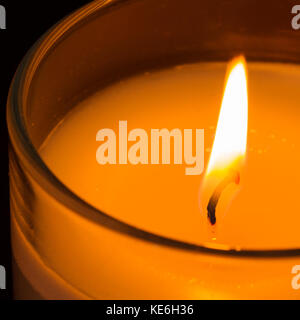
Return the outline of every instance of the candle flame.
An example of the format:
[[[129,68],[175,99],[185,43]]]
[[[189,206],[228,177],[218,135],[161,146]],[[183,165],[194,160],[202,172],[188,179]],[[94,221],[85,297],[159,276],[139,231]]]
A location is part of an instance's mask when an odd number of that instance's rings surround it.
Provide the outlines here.
[[[236,163],[245,158],[247,139],[248,115],[247,75],[246,68],[246,60],[241,56],[232,60],[230,64],[229,70],[220,113],[215,137],[212,150],[207,169],[206,175],[210,175],[214,171],[226,171],[230,168],[234,167]]]
[[[215,137],[208,165],[202,185],[201,198],[201,205],[202,209],[206,214],[210,225],[214,226],[219,219],[224,215],[237,190],[237,187],[240,183],[242,166],[246,153],[248,118],[247,74],[246,69],[246,60],[241,56],[232,60],[229,65],[227,78]]]

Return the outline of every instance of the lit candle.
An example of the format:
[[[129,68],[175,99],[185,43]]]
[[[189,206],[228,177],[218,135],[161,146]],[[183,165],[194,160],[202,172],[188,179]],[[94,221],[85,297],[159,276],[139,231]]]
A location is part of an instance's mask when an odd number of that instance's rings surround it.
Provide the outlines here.
[[[257,63],[248,63],[248,95],[245,62],[240,58],[231,64],[223,98],[222,93],[226,65],[222,63],[201,63],[180,66],[170,69],[148,73],[124,80],[98,92],[79,104],[51,133],[40,150],[43,160],[61,181],[84,200],[103,212],[132,226],[160,236],[210,248],[226,250],[272,250],[296,248],[299,243],[298,229],[300,204],[296,201],[299,188],[299,155],[295,152],[298,141],[296,135],[299,120],[298,103],[298,82],[300,78],[300,68],[292,65]],[[157,246],[99,227],[58,204],[49,204],[51,199],[41,192],[33,218],[38,248],[44,263],[74,287],[73,295],[102,298],[264,298],[280,297],[293,298],[298,294],[291,286],[292,276],[289,272],[298,260],[286,259],[275,264],[270,260],[233,259],[224,257],[204,256]],[[201,175],[185,175],[185,165],[141,164],[99,165],[94,156],[101,143],[94,140],[99,129],[112,128],[117,134],[121,120],[127,120],[128,130],[143,127],[151,137],[150,131],[157,128],[180,129],[205,128],[205,172]],[[30,282],[34,282],[34,275],[28,267],[26,274]],[[59,213],[59,226],[56,212],[49,211],[46,206],[56,208]],[[13,224],[13,235],[18,239],[17,224]],[[37,291],[46,292],[41,282]],[[134,143],[128,140],[128,149]]]
[[[102,128],[112,128],[118,133],[119,120],[127,119],[129,130],[135,128],[143,128],[149,131],[153,128],[204,128],[206,140],[206,160],[208,161],[219,113],[224,73],[224,64],[200,64],[186,66],[142,76],[125,81],[95,95],[81,104],[50,136],[43,148],[42,155],[49,166],[65,184],[87,201],[99,209],[135,226],[173,238],[201,244],[206,221],[200,216],[199,199],[200,182],[203,176],[188,176],[184,174],[185,165],[131,165],[101,166],[95,160],[95,152],[101,143],[95,141],[95,133]],[[232,202],[225,229],[222,225],[221,243],[251,249],[282,248],[297,244],[297,231],[282,239],[268,238],[277,234],[276,221],[281,223],[282,229],[291,230],[289,220],[282,218],[287,210],[287,204],[292,202],[297,208],[298,204],[293,201],[297,188],[297,179],[290,179],[291,174],[295,175],[297,166],[291,166],[298,159],[294,152],[297,143],[293,134],[297,124],[288,122],[290,128],[282,127],[284,111],[281,117],[277,115],[278,109],[277,99],[271,99],[266,106],[266,101],[275,91],[279,101],[284,95],[292,99],[294,95],[293,88],[288,92],[280,92],[278,86],[290,84],[296,71],[294,67],[286,67],[279,65],[250,64],[250,115],[249,152],[244,174],[240,187],[239,198]],[[233,139],[237,140],[238,149],[224,166],[226,172],[232,161],[241,154],[245,155],[247,134],[247,93],[243,93],[241,100],[233,108],[230,99],[226,104],[232,108],[227,115],[223,113],[224,124],[219,123],[220,129],[215,141],[215,152],[211,154],[211,167],[207,165],[207,174],[211,174],[218,161],[222,164],[222,154],[218,154],[217,148],[222,147],[222,152],[235,145]],[[236,78],[238,87],[232,87],[228,95],[229,100],[234,94],[241,95],[241,79]],[[229,225],[244,225],[245,236],[240,237],[241,228],[235,231]],[[286,186],[285,191],[273,182],[275,176],[280,178],[281,184]],[[125,190],[130,190],[132,200],[128,200],[129,194]],[[262,84],[262,72],[267,74]],[[275,83],[281,75],[286,78]],[[233,131],[226,133],[226,126]],[[293,116],[287,110],[287,118]],[[293,109],[292,100],[288,109]],[[254,231],[256,239],[250,236]],[[274,201],[274,196],[278,196],[278,201]],[[269,121],[273,113],[275,118]]]

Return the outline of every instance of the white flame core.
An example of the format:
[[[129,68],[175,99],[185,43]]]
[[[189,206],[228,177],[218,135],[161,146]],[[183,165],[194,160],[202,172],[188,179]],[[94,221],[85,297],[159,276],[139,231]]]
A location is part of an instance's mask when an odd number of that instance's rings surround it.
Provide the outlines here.
[[[227,169],[238,159],[245,156],[247,140],[248,114],[248,106],[247,79],[244,58],[240,57],[234,61],[233,65],[228,78],[225,90],[219,117],[217,129],[209,162],[208,164],[207,173],[208,174],[215,170],[222,170]]]

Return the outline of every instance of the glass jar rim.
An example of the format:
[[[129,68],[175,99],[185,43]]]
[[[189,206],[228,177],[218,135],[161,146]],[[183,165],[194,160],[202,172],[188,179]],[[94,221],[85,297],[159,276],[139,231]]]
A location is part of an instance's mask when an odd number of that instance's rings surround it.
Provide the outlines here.
[[[25,90],[29,88],[32,77],[28,79],[28,74],[34,74],[34,71],[46,55],[49,50],[68,33],[72,31],[87,19],[91,18],[98,10],[106,10],[119,5],[125,2],[135,1],[137,0],[100,0],[86,5],[60,21],[38,40],[32,47],[23,59],[13,79],[8,97],[7,118],[10,140],[14,150],[22,160],[24,165],[41,188],[54,198],[60,203],[69,208],[73,212],[114,231],[158,245],[167,246],[176,249],[215,255],[240,257],[263,258],[274,258],[300,256],[300,248],[260,250],[248,250],[232,248],[221,248],[195,244],[173,239],[159,235],[143,230],[121,221],[94,207],[82,199],[61,182],[47,166],[41,158],[38,152],[31,141],[25,125],[25,119],[23,113],[23,98]]]

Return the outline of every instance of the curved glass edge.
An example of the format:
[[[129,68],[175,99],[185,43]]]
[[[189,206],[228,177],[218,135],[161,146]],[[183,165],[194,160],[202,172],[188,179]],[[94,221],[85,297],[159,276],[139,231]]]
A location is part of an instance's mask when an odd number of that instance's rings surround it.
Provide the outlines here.
[[[35,70],[39,64],[46,56],[50,49],[67,35],[72,32],[99,10],[105,11],[122,4],[138,0],[101,0],[86,5],[73,13],[59,22],[53,27],[35,43],[23,59],[17,70],[11,85],[8,97],[7,108],[7,119],[9,135],[12,147],[24,166],[39,185],[49,194],[60,203],[67,207],[75,213],[112,230],[135,238],[155,244],[170,247],[176,249],[205,254],[223,256],[230,256],[239,258],[278,258],[300,256],[300,248],[263,250],[247,250],[231,248],[227,250],[203,246],[176,240],[151,233],[122,222],[97,209],[85,201],[75,194],[54,175],[40,157],[36,149],[31,142],[27,131],[25,127],[24,115],[22,111],[25,96],[30,86],[30,81]]]

